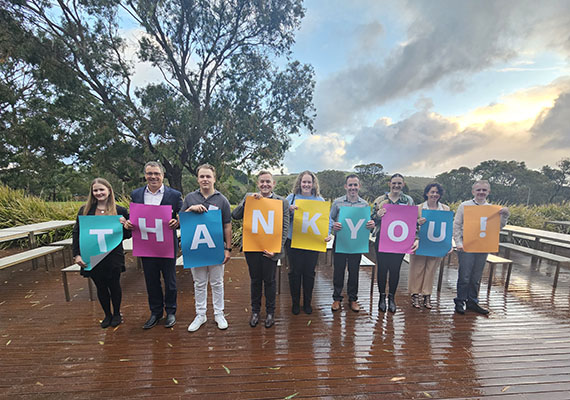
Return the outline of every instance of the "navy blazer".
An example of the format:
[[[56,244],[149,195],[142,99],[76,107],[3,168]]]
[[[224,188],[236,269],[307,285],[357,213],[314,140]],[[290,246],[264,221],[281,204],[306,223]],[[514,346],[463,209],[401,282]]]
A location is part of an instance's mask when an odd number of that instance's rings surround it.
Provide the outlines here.
[[[180,212],[182,205],[182,196],[181,192],[166,186],[164,186],[165,191],[160,205],[172,205],[172,218],[176,220],[179,212]],[[144,193],[146,186],[139,188],[135,189],[131,194],[131,201],[134,203],[144,204]],[[178,240],[176,230],[173,230],[174,244],[174,249],[175,259],[178,252]]]

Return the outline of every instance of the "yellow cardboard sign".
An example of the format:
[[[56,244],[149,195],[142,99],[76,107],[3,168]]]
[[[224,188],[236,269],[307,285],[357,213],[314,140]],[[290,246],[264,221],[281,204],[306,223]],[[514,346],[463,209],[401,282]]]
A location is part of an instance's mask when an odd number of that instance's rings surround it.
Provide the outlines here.
[[[299,199],[294,202],[298,209],[294,211],[293,225],[291,247],[301,249],[312,250],[320,252],[326,252],[326,244],[325,239],[328,235],[328,231],[330,207],[330,203],[322,201],[314,200]]]
[[[243,225],[243,250],[248,252],[267,251],[275,253],[281,252],[283,228],[283,204],[282,200],[264,198],[256,199],[252,196],[247,196],[245,203]]]
[[[463,247],[466,252],[470,252],[479,253],[498,252],[499,248],[500,218],[499,212],[502,206],[492,205],[482,205],[480,206],[464,206],[464,213],[463,236]]]

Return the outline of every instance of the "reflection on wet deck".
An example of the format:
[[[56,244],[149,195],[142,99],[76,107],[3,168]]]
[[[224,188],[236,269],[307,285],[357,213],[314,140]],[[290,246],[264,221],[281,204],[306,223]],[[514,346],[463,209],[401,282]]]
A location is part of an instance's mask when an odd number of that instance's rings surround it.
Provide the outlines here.
[[[226,267],[226,312],[230,328],[226,331],[217,330],[210,309],[208,323],[195,333],[188,333],[186,329],[194,316],[192,279],[189,271],[178,271],[179,301],[178,324],[168,331],[160,325],[146,332],[140,328],[148,316],[143,274],[131,263],[122,278],[124,324],[115,329],[101,330],[98,325],[101,314],[98,302],[89,302],[86,281],[78,276],[69,277],[72,301],[66,304],[58,270],[33,270],[27,265],[0,273],[0,397],[85,398],[155,396],[166,398],[331,398],[386,399],[435,398],[568,399],[570,391],[569,271],[563,271],[556,291],[552,291],[552,267],[545,265],[530,270],[527,259],[516,259],[509,291],[505,294],[501,267],[495,273],[495,282],[490,292],[486,290],[486,272],[481,291],[481,302],[493,312],[487,317],[469,313],[463,316],[453,314],[453,303],[456,267],[445,268],[442,292],[433,296],[434,308],[417,310],[410,305],[407,290],[407,263],[403,265],[397,300],[397,314],[379,314],[376,307],[377,293],[371,305],[368,295],[371,268],[362,268],[360,278],[360,302],[364,309],[358,314],[349,310],[346,303],[338,313],[332,313],[332,267],[318,266],[313,315],[291,315],[286,270],[282,275],[282,291],[278,298],[277,323],[272,329],[249,327],[249,280],[244,260],[237,258]]]

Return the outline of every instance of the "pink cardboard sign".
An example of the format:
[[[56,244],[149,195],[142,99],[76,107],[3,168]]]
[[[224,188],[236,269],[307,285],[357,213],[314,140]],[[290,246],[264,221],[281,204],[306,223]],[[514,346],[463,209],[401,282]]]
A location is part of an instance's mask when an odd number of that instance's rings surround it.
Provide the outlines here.
[[[386,213],[382,218],[379,242],[379,252],[396,253],[410,253],[415,239],[416,227],[418,215],[418,210],[417,206],[400,205],[390,204],[385,204]]]
[[[173,231],[169,228],[168,223],[172,217],[172,205],[166,205],[161,206],[151,205],[147,205],[135,203],[130,203],[130,220],[134,227],[132,234],[133,244],[133,256],[144,257],[174,258],[174,252]]]

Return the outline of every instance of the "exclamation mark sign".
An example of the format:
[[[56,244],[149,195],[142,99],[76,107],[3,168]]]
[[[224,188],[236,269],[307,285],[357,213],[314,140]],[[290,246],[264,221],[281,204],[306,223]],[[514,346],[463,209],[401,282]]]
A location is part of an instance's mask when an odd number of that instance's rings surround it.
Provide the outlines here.
[[[479,235],[482,239],[483,238],[486,236],[486,229],[487,221],[487,217],[481,217],[480,220],[480,229],[481,231]]]

